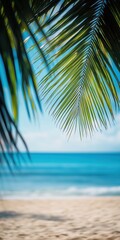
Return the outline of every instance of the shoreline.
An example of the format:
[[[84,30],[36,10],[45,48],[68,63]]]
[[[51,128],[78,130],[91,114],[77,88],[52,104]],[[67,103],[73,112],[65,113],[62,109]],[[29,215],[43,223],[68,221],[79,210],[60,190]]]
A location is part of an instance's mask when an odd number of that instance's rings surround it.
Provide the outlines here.
[[[119,198],[120,200],[120,195],[104,196],[103,195],[99,196],[98,195],[96,196],[63,196],[53,197],[55,196],[48,197],[44,197],[44,196],[32,198],[33,197],[26,198],[28,197],[18,198],[20,197],[16,198],[13,197],[9,198],[0,198],[0,202],[3,201],[26,201],[24,202],[29,201],[27,202],[32,201],[55,201],[53,200],[58,201],[65,201],[63,200],[67,201],[66,200],[70,201],[68,200],[72,201],[87,200],[102,199],[117,199]]]

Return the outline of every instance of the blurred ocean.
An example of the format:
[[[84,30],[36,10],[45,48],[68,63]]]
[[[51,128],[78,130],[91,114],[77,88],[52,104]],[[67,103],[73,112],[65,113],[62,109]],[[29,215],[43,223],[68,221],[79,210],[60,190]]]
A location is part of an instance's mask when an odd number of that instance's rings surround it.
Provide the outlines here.
[[[12,175],[5,165],[6,164],[0,165],[0,198],[11,199],[30,199],[51,198],[55,198],[66,197],[64,198],[87,196],[120,196],[120,153],[99,153],[94,154],[90,153],[86,154],[69,153],[31,153],[31,160],[28,160],[27,154],[23,153],[22,155],[24,159],[21,163],[17,164],[17,167],[12,167],[14,175],[13,173]],[[18,155],[14,153],[17,162]]]

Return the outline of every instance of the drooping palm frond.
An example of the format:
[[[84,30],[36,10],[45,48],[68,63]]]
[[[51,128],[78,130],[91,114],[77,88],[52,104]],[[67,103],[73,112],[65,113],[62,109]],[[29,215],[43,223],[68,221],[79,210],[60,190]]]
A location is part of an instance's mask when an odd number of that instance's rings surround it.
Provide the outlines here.
[[[18,151],[19,153],[19,149],[17,145],[17,138],[19,138],[22,142],[27,150],[28,150],[27,146],[22,136],[19,131],[17,126],[15,122],[12,118],[7,108],[4,94],[3,87],[1,83],[1,78],[0,80],[0,151],[2,151],[0,154],[0,163],[5,160],[9,168],[11,169],[11,164],[9,160],[10,160],[9,155],[6,151],[6,150],[11,153],[14,149]],[[12,163],[14,163],[14,156],[11,154]]]
[[[54,62],[55,65],[52,67],[50,73],[46,75],[40,83],[40,91],[45,99],[51,113],[58,124],[69,134],[78,126],[81,136],[88,133],[92,133],[96,129],[106,128],[108,125],[114,118],[115,111],[119,111],[120,107],[120,80],[116,72],[120,72],[120,5],[120,1],[114,0],[72,0],[70,1],[62,1],[62,5],[58,4],[58,12],[52,14],[50,18],[45,24],[52,24],[48,34],[51,40],[52,50],[54,54],[47,49],[49,54],[51,54],[50,62]]]
[[[46,35],[43,28],[41,26],[40,20],[46,17],[45,13],[52,9],[56,6],[57,1],[51,0],[53,1],[23,0],[20,1],[16,0],[0,0],[0,153],[1,151],[6,159],[5,151],[19,150],[18,147],[17,139],[20,138],[27,149],[26,144],[18,129],[19,98],[18,96],[20,90],[22,94],[24,99],[27,112],[29,117],[31,117],[31,109],[34,115],[38,105],[41,111],[41,104],[38,96],[37,87],[37,83],[32,64],[26,46],[27,39],[30,39],[34,47],[31,49],[37,49],[38,55],[38,60],[42,59],[46,67],[48,67],[47,58],[41,45],[48,42]],[[40,33],[39,38],[37,33]]]
[[[29,117],[31,114],[31,109],[35,113],[37,105],[41,108],[37,90],[37,82],[33,71],[33,67],[28,53],[26,49],[26,45],[27,39],[31,39],[33,45],[32,49],[36,48],[38,52],[37,63],[41,58],[44,62],[45,66],[48,66],[48,61],[52,68],[49,73],[40,83],[40,91],[47,100],[48,105],[50,105],[50,111],[63,129],[70,133],[78,124],[81,136],[89,131],[90,133],[96,128],[107,127],[110,117],[113,119],[115,110],[119,110],[120,99],[119,98],[120,81],[115,71],[120,71],[120,34],[119,30],[120,24],[120,1],[114,0],[47,0],[40,1],[38,0],[0,0],[0,66],[0,104],[0,151],[14,149],[18,150],[16,135],[23,140],[18,130],[17,123],[19,108],[18,92],[21,88],[26,107]],[[6,83],[9,90],[10,99],[6,99],[6,91],[5,93]],[[48,45],[48,38],[50,47]]]

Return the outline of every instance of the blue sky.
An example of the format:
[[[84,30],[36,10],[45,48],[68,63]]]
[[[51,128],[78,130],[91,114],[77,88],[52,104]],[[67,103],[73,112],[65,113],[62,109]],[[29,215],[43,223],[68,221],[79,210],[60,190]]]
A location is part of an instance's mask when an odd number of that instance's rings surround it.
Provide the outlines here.
[[[38,120],[34,121],[33,119],[31,122],[28,119],[24,105],[23,99],[20,96],[20,117],[19,121],[20,125],[20,129],[28,145],[30,151],[35,152],[119,152],[120,150],[120,114],[116,115],[114,124],[113,124],[106,130],[101,131],[103,132],[98,132],[94,133],[92,137],[85,137],[81,140],[78,132],[74,133],[68,140],[68,137],[63,131],[58,128],[60,127],[56,127],[55,123],[50,115],[49,116],[45,110],[45,106],[43,106],[43,114],[38,114]],[[23,145],[19,144],[20,148],[23,152],[24,150]]]
[[[35,121],[33,120],[30,122],[27,116],[24,106],[23,100],[21,98],[21,103],[20,116],[19,123],[20,129],[28,145],[30,151],[35,152],[119,152],[120,150],[120,115],[117,115],[114,124],[106,130],[101,131],[103,132],[98,132],[94,133],[92,137],[84,137],[81,141],[78,131],[74,134],[68,139],[67,135],[60,130],[59,127],[56,127],[54,122],[50,116],[45,111],[43,106],[43,114],[39,114],[38,116],[38,120]],[[22,151],[24,151],[24,148],[20,142],[19,146]]]
[[[19,128],[23,136],[27,143],[28,147],[31,152],[120,152],[120,114],[116,115],[114,124],[113,124],[106,130],[101,131],[103,132],[95,132],[92,137],[85,137],[81,140],[78,131],[74,134],[68,139],[67,135],[58,128],[60,127],[56,127],[54,121],[53,121],[51,116],[49,116],[45,110],[45,106],[43,106],[43,114],[39,113],[38,115],[38,119],[30,121],[28,118],[25,107],[23,99],[20,92],[19,97],[19,108],[20,106],[19,113]],[[21,151],[25,151],[25,149],[23,145],[19,141],[19,147]],[[8,91],[6,86],[5,85],[6,91],[6,96],[8,96]]]
[[[106,130],[101,131],[103,132],[95,132],[92,137],[85,137],[81,140],[78,132],[74,133],[68,140],[68,136],[57,127],[56,127],[54,122],[50,116],[49,116],[45,110],[45,106],[43,106],[43,114],[39,113],[38,115],[38,119],[36,121],[32,120],[31,123],[28,118],[21,93],[19,95],[20,106],[19,123],[19,127],[22,134],[27,143],[28,147],[31,152],[120,152],[120,114],[116,115],[114,124],[113,124]],[[19,141],[19,147],[21,151],[25,151],[25,149],[23,145]],[[8,93],[6,85],[5,84],[6,92],[7,97]]]

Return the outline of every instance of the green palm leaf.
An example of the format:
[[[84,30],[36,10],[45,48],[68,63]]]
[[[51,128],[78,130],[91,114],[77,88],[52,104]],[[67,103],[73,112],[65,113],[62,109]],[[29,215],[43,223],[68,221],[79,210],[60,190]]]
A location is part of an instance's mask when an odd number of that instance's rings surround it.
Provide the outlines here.
[[[119,111],[120,103],[120,81],[116,72],[120,72],[120,33],[119,29],[120,25],[120,1],[114,0],[74,0],[66,0],[62,1],[58,0],[45,1],[31,0],[26,1],[8,0],[0,0],[0,62],[2,66],[0,71],[0,149],[6,158],[5,150],[19,150],[15,136],[20,137],[24,144],[25,143],[18,129],[19,106],[18,91],[21,89],[28,114],[31,118],[31,109],[35,116],[37,105],[41,109],[38,93],[37,82],[30,57],[37,51],[37,57],[33,59],[34,65],[40,61],[38,74],[42,72],[43,64],[51,69],[47,75],[40,82],[40,97],[45,97],[47,105],[49,106],[50,112],[63,129],[69,133],[78,127],[80,131],[81,136],[89,132],[92,133],[94,129],[101,129],[104,125],[105,129],[114,117],[115,112]],[[5,86],[5,81],[7,84],[11,101],[9,105],[6,99]],[[30,49],[31,55],[27,50],[26,43],[29,38],[32,42]],[[4,75],[2,72],[4,68]]]
[[[44,52],[43,48],[41,46],[43,42],[48,44],[48,40],[44,31],[44,27],[41,27],[41,23],[49,10],[54,8],[57,2],[58,1],[42,1],[42,2],[35,0],[20,1],[16,0],[0,0],[0,62],[1,66],[0,71],[0,151],[4,155],[0,157],[5,158],[7,162],[7,155],[4,153],[7,151],[19,150],[18,145],[17,139],[21,139],[26,149],[28,150],[25,142],[18,129],[19,107],[19,100],[18,95],[21,90],[23,97],[28,115],[31,118],[31,111],[35,115],[38,106],[41,112],[41,105],[38,94],[37,88],[38,88],[34,70],[26,44],[28,37],[32,43],[32,47],[31,54],[33,54],[35,49],[37,49],[38,57],[37,61],[42,60],[48,69],[47,57]],[[8,95],[6,98],[6,88],[8,89],[7,94]],[[43,68],[41,63],[40,70]],[[37,33],[40,33],[38,38]]]
[[[120,33],[119,29],[120,23],[120,1],[114,0],[103,1],[101,0],[81,0],[77,1],[63,1],[62,5],[58,7],[58,13],[52,14],[51,18],[45,24],[52,24],[48,34],[51,40],[52,50],[55,54],[52,54],[51,50],[46,47],[49,54],[51,54],[50,63],[54,61],[54,65],[51,69],[50,73],[46,75],[40,83],[40,92],[46,100],[50,112],[53,116],[55,120],[60,126],[64,130],[69,134],[78,127],[80,132],[81,136],[88,133],[92,133],[96,129],[106,128],[114,118],[115,111],[119,111],[120,105],[120,80],[116,71],[120,71]]]

